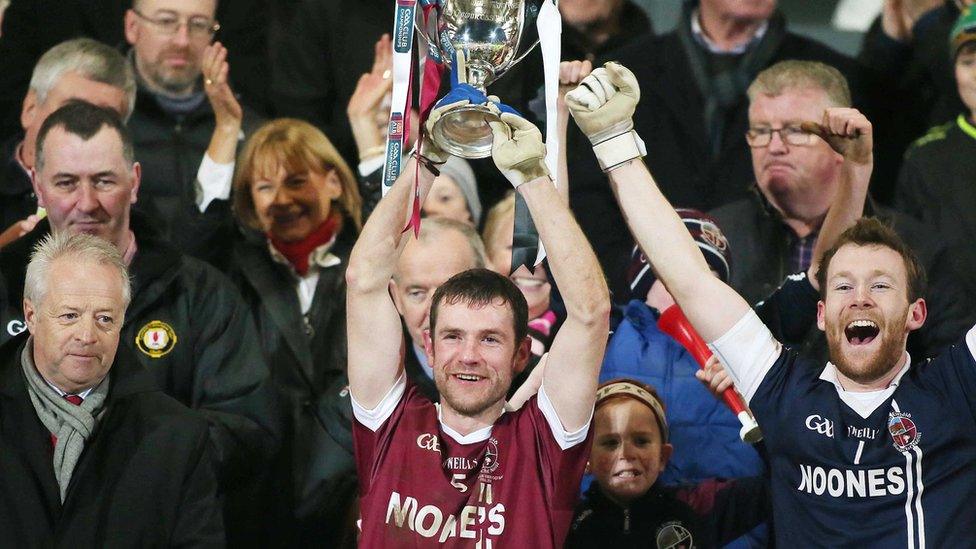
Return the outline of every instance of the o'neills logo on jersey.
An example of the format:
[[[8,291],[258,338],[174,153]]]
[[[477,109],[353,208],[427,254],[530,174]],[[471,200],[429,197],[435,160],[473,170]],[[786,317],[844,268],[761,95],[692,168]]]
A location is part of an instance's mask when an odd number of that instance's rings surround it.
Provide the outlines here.
[[[919,432],[915,423],[911,418],[911,414],[898,412],[890,412],[887,424],[888,430],[892,438],[893,444],[899,451],[904,452],[908,451],[915,447],[919,444],[921,437],[921,433]]]
[[[856,470],[828,468],[800,464],[801,481],[796,490],[820,496],[825,494],[835,497],[878,497],[903,494],[905,488],[904,470],[898,467]]]
[[[398,528],[410,530],[425,538],[437,539],[437,543],[443,543],[452,538],[478,540],[482,549],[491,549],[492,540],[484,536],[500,536],[505,530],[505,506],[501,503],[485,505],[465,505],[459,514],[453,515],[434,505],[421,505],[416,498],[409,496],[402,498],[400,494],[394,490],[391,494],[385,519],[386,524]]]

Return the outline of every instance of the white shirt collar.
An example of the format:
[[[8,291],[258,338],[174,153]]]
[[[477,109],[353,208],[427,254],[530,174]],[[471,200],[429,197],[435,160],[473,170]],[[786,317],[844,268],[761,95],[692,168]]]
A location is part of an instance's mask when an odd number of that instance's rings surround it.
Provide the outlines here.
[[[865,419],[871,415],[896,389],[900,383],[901,378],[906,374],[912,364],[910,356],[906,351],[904,355],[904,363],[900,370],[887,387],[881,390],[865,392],[853,392],[845,390],[838,378],[837,368],[830,362],[826,364],[818,379],[832,383],[842,401]]]
[[[330,241],[318,247],[310,253],[309,260],[309,273],[315,270],[329,268],[341,264],[341,258],[330,252],[336,240],[336,235]],[[267,245],[273,260],[288,267],[294,272],[294,269],[286,257],[276,249],[269,239]],[[306,278],[310,275],[306,273]],[[297,273],[294,274],[298,277]]]
[[[769,25],[768,20],[764,20],[762,24],[757,29],[752,39],[730,49],[724,49],[720,47],[705,34],[700,22],[700,11],[696,9],[692,12],[691,23],[691,27],[692,33],[696,40],[712,53],[721,54],[730,54],[734,55],[743,53],[754,43],[762,39],[768,29]]]

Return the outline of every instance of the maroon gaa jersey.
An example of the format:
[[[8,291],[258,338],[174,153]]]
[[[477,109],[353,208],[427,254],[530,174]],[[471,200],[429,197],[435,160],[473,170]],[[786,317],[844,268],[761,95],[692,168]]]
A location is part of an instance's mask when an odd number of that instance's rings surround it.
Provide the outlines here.
[[[562,547],[569,527],[589,451],[589,423],[574,434],[565,432],[543,388],[517,411],[504,413],[493,425],[465,436],[440,422],[440,408],[425,397],[402,377],[374,410],[366,410],[353,401],[355,421],[353,431],[361,500],[361,548],[421,547],[473,547],[481,549]]]

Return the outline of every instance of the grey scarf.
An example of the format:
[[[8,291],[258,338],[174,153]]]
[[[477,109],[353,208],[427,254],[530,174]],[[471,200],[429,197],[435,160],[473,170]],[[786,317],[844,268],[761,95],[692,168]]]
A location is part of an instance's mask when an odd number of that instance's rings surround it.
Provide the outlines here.
[[[74,469],[84,449],[85,444],[95,430],[98,419],[104,411],[104,403],[109,389],[109,378],[107,377],[89,393],[80,406],[76,406],[55,392],[39,374],[32,358],[33,338],[31,335],[22,353],[22,367],[27,383],[28,393],[37,414],[42,423],[58,439],[54,450],[53,465],[56,479],[60,489],[60,498],[63,503]]]

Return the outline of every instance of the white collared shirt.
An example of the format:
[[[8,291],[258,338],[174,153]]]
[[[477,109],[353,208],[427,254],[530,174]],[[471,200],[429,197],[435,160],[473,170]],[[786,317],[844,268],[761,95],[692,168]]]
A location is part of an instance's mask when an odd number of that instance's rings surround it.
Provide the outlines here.
[[[764,21],[757,29],[753,37],[749,40],[741,44],[730,49],[724,49],[720,47],[705,34],[700,22],[700,12],[697,8],[692,14],[691,21],[691,28],[693,36],[711,53],[735,55],[744,53],[752,44],[762,39],[768,29],[769,25],[768,21]]]

